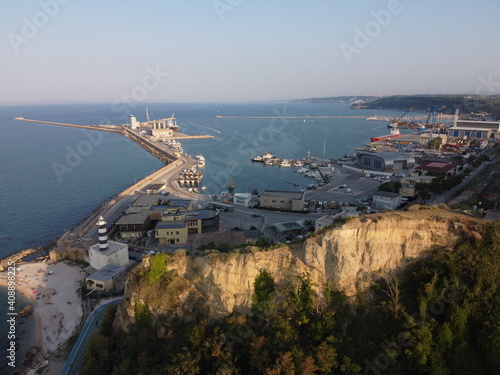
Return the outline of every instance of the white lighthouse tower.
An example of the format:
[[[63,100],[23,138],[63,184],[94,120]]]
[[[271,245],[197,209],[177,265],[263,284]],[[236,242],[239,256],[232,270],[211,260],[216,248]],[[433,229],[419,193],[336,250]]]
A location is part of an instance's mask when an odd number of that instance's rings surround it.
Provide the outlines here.
[[[108,243],[107,230],[106,226],[107,224],[103,217],[101,215],[97,223],[98,231],[99,250],[101,251],[105,251],[109,249]]]
[[[97,221],[98,235],[98,243],[95,244],[89,247],[89,263],[94,269],[99,270],[109,265],[118,266],[123,266],[127,265],[129,261],[128,256],[128,245],[120,242],[112,241],[108,240],[107,231],[107,223],[101,215]]]

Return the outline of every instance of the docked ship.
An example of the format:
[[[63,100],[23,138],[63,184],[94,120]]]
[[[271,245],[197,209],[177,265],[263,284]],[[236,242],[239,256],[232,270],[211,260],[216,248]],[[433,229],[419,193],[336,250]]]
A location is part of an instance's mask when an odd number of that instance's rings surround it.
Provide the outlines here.
[[[176,121],[176,118],[174,118],[174,114],[172,114],[171,118],[167,119],[167,124],[168,128],[174,131],[179,131],[179,128]]]
[[[390,134],[382,136],[370,138],[372,143],[373,142],[382,141],[391,139],[397,137],[401,136],[398,127],[391,127]]]
[[[202,168],[205,167],[206,164],[205,159],[203,156],[204,155],[198,154],[200,155],[196,155],[197,165],[198,168]]]

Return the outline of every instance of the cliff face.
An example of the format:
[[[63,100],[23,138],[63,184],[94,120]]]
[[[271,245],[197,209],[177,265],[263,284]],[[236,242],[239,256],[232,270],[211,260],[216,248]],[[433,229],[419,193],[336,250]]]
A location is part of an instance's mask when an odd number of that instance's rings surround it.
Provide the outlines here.
[[[267,251],[227,254],[211,254],[203,256],[188,256],[182,251],[168,258],[167,267],[170,277],[160,285],[151,285],[142,275],[149,267],[149,259],[129,276],[123,301],[120,305],[115,323],[126,329],[128,323],[134,320],[135,304],[147,304],[153,315],[189,317],[201,312],[215,318],[226,316],[235,311],[247,314],[251,307],[254,281],[260,270],[265,269],[270,272],[278,286],[287,284],[297,276],[308,273],[313,283],[320,288],[328,281],[350,296],[367,287],[380,270],[392,270],[412,259],[423,256],[435,246],[451,248],[468,236],[476,236],[481,221],[448,211],[433,208],[366,216],[349,221],[340,228],[329,230],[302,243]]]

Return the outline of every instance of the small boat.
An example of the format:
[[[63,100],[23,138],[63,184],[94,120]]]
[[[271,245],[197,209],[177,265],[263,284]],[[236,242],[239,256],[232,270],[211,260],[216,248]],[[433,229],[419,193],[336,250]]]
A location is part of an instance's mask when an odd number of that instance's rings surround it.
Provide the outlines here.
[[[227,189],[230,191],[235,189],[235,187],[234,183],[231,178],[227,186]]]
[[[263,156],[255,156],[255,157],[251,159],[254,162],[264,162],[264,160]]]
[[[283,159],[280,163],[279,165],[282,167],[289,167],[293,164],[287,159]]]

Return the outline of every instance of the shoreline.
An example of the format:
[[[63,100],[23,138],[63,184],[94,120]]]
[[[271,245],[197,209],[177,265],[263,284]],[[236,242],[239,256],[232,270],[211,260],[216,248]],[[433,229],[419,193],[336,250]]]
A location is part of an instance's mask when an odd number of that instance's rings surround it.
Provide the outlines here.
[[[26,347],[29,357],[16,359],[16,368],[20,369],[25,367],[22,363],[25,359],[32,358],[28,368],[43,360],[71,337],[80,325],[83,317],[82,301],[78,291],[80,283],[87,274],[80,267],[64,262],[59,262],[51,265],[47,261],[16,264],[16,293],[21,293],[29,300],[28,304],[32,306],[35,319],[35,334],[31,346]],[[8,286],[7,273],[0,273],[0,286]],[[20,309],[16,305],[16,311],[20,317]]]

